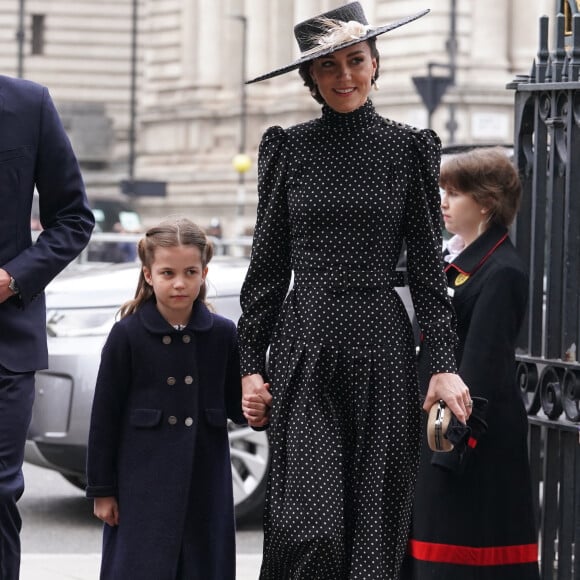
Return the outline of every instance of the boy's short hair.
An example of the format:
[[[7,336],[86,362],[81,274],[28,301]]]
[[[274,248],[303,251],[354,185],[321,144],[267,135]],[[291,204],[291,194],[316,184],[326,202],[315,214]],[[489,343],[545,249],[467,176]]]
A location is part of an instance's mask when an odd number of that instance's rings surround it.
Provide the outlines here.
[[[448,190],[455,190],[470,196],[481,206],[489,209],[490,222],[509,227],[514,219],[519,207],[521,196],[521,183],[517,170],[502,147],[490,147],[476,149],[456,155],[445,162],[441,168],[439,183],[441,188]]]

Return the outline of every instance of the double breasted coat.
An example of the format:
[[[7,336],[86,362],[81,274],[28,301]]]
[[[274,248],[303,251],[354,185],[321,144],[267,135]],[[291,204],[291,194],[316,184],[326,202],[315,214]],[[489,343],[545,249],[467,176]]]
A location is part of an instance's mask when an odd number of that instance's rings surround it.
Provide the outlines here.
[[[237,335],[234,323],[209,311],[201,301],[196,301],[189,323],[183,331],[175,330],[158,312],[152,298],[137,310],[114,325],[103,349],[94,398],[88,447],[87,496],[91,498],[113,496],[118,498],[120,523],[116,528],[105,525],[101,574],[102,580],[177,580],[226,580],[235,578],[235,530],[227,419],[243,424]]]
[[[446,268],[458,321],[459,346],[457,353],[460,374],[473,396],[488,399],[487,408],[477,411],[478,417],[487,423],[487,429],[479,422],[461,459],[456,451],[433,453],[428,447],[424,427],[420,467],[416,489],[412,532],[402,580],[538,580],[538,551],[527,450],[527,416],[515,378],[515,348],[527,301],[527,275],[504,227],[492,226],[464,250]],[[426,379],[421,371],[421,386],[426,389]]]

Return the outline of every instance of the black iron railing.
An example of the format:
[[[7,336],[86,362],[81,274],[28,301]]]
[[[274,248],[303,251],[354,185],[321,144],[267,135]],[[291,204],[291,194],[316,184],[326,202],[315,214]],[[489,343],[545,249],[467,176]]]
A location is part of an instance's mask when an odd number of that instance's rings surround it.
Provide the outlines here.
[[[515,90],[515,128],[514,157],[521,175],[524,192],[515,235],[518,251],[528,265],[530,274],[529,302],[526,322],[522,333],[516,373],[529,416],[529,444],[536,513],[540,532],[541,580],[580,580],[580,366],[576,357],[580,330],[580,16],[575,9],[572,19],[572,35],[566,38],[564,14],[556,16],[552,51],[548,45],[549,18],[540,17],[539,49],[529,76],[519,76],[507,87]]]

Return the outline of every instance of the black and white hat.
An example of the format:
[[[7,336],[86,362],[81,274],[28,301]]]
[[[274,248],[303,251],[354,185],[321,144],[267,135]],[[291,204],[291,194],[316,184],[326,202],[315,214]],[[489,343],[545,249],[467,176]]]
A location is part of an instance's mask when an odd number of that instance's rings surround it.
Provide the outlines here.
[[[411,22],[427,14],[429,9],[424,10],[386,25],[377,27],[369,25],[360,2],[353,2],[297,24],[294,28],[294,33],[301,52],[301,57],[290,64],[250,80],[245,84],[250,84],[277,76],[298,68],[304,63],[377,36],[395,29]]]

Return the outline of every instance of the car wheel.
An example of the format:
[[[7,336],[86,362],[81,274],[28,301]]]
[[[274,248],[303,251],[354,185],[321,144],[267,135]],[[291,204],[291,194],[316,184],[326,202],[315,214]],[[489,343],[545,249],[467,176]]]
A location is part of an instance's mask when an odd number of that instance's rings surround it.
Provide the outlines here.
[[[241,520],[253,518],[261,514],[265,495],[269,456],[268,431],[256,431],[247,426],[240,426],[230,423],[229,430],[230,453],[232,468],[233,489],[236,519]]]

